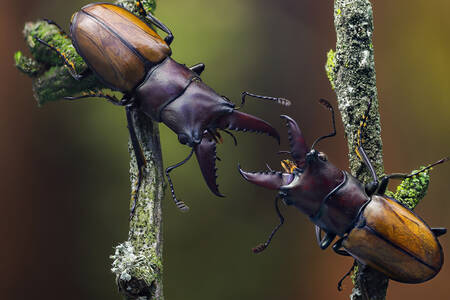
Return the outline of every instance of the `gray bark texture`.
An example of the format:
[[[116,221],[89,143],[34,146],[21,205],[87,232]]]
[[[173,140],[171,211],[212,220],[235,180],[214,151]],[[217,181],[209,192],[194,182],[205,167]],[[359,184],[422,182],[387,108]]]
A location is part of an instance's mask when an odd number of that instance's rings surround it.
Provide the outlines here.
[[[132,188],[130,206],[133,201],[133,195],[138,192],[137,206],[135,215],[130,221],[128,240],[116,247],[115,252],[111,257],[113,259],[112,270],[116,277],[117,284],[121,293],[128,299],[163,299],[162,273],[163,269],[162,258],[163,243],[162,236],[162,217],[161,202],[164,196],[164,179],[158,125],[142,113],[136,111],[133,115],[133,122],[136,129],[138,138],[147,162],[140,191],[136,191],[136,185],[138,173],[135,157],[129,142],[131,184]],[[105,88],[93,74],[79,81],[72,78],[59,56],[52,50],[36,41],[35,36],[59,49],[73,63],[79,74],[88,68],[82,59],[76,52],[69,38],[55,26],[43,21],[25,23],[24,35],[31,52],[32,58],[24,56],[19,50],[14,57],[17,68],[26,74],[33,78],[33,91],[39,106],[51,101],[57,101],[66,96],[72,96],[82,93],[87,93]],[[126,0],[119,0],[114,2],[123,6],[137,15],[138,11],[134,1]],[[155,0],[143,0],[142,3],[148,12],[153,12],[156,6]]]
[[[334,21],[337,37],[336,52],[330,51],[326,68],[333,88],[335,89],[348,143],[350,168],[353,175],[363,182],[368,182],[372,179],[368,170],[355,152],[357,145],[357,133],[370,99],[372,104],[367,123],[363,133],[363,144],[366,151],[375,168],[377,175],[381,176],[384,172],[383,166],[380,116],[378,110],[378,104],[376,84],[376,78],[372,38],[374,29],[372,7],[368,0],[335,0],[334,7]],[[357,272],[354,276],[354,288],[350,298],[354,300],[369,299],[374,300],[385,299],[388,285],[388,277],[358,262]]]

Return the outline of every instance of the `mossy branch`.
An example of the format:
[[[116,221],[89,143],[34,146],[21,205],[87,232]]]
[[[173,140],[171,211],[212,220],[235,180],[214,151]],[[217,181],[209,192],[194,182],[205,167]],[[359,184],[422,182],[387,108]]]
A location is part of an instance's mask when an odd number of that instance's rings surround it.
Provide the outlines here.
[[[130,223],[128,240],[116,247],[115,254],[111,256],[113,263],[112,271],[116,274],[116,278],[119,289],[127,299],[163,299],[162,276],[162,220],[161,201],[164,195],[164,179],[158,125],[140,112],[135,112],[132,119],[140,143],[147,162],[139,195],[135,214]],[[40,21],[27,23],[23,31],[26,42],[33,58],[26,57],[19,51],[14,56],[14,61],[18,69],[33,78],[33,91],[39,106],[48,102],[61,100],[64,96],[73,96],[83,92],[106,88],[93,74],[88,76],[79,81],[72,78],[59,55],[47,47],[36,41],[36,37],[59,49],[72,63],[79,74],[87,70],[87,66],[75,50],[70,39],[56,26],[42,20]],[[131,143],[129,143],[130,160],[130,170],[133,196],[137,191],[135,190],[138,171]],[[120,0],[114,2],[137,14],[137,8],[133,0]],[[156,0],[143,0],[142,2],[147,11],[154,12],[156,5]],[[132,204],[133,198],[131,197],[130,208]]]
[[[377,174],[380,178],[384,173],[383,162],[380,118],[378,107],[374,53],[372,38],[374,32],[372,7],[369,0],[334,0],[334,22],[337,36],[336,51],[330,50],[327,55],[325,70],[332,86],[336,93],[348,143],[350,167],[352,174],[364,182],[369,182],[371,178],[369,171],[358,157],[355,151],[357,144],[357,132],[366,109],[370,100],[372,101],[372,106],[367,124],[363,133],[363,146],[375,168]],[[352,277],[355,286],[350,297],[353,300],[367,299],[374,300],[385,299],[388,285],[388,278],[384,275],[359,263]],[[398,188],[396,193],[387,193],[412,209],[425,195],[429,181],[428,172],[424,172],[413,178],[406,179]]]

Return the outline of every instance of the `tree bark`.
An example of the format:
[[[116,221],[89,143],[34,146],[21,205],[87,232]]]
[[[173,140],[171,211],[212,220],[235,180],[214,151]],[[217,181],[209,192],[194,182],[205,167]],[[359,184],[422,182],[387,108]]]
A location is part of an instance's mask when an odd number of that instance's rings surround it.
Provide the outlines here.
[[[336,51],[330,50],[327,55],[326,72],[332,87],[336,93],[348,143],[350,168],[353,175],[363,182],[368,182],[372,180],[369,171],[358,157],[355,151],[358,138],[357,133],[370,99],[372,104],[366,126],[363,131],[363,146],[379,177],[384,174],[380,118],[378,107],[374,53],[372,38],[374,32],[372,7],[369,0],[334,0],[334,22],[337,36]],[[388,286],[388,277],[381,273],[358,262],[352,277],[354,287],[350,296],[351,300],[380,300],[385,299]],[[411,209],[413,209],[425,195],[429,184],[429,172],[426,171],[412,178],[405,179],[397,188],[396,194],[387,190],[386,194],[395,198]]]
[[[135,112],[132,117],[134,126],[147,163],[138,197],[135,215],[130,221],[128,240],[117,246],[115,252],[111,257],[113,259],[112,270],[116,277],[117,284],[122,294],[128,299],[163,299],[162,273],[163,269],[162,256],[163,245],[162,232],[162,217],[161,202],[164,196],[164,179],[158,125],[141,112]],[[63,63],[59,55],[47,47],[37,42],[35,36],[59,49],[73,63],[78,73],[85,71],[87,66],[74,48],[70,39],[59,28],[44,21],[25,23],[24,33],[25,39],[31,51],[32,58],[26,57],[19,51],[14,56],[16,66],[23,72],[33,78],[33,86],[34,94],[39,106],[51,101],[57,101],[64,97],[106,88],[93,74],[79,81],[72,78]],[[129,141],[130,163],[131,194],[130,209],[136,192],[136,185],[138,173],[135,156]],[[123,6],[138,16],[137,8],[133,0],[119,0],[114,2]],[[154,12],[156,5],[155,0],[142,0],[143,5],[148,12]]]
[[[337,37],[336,52],[329,51],[327,66],[327,74],[336,93],[348,143],[350,167],[352,174],[364,183],[372,180],[368,170],[356,154],[355,150],[357,146],[357,132],[366,109],[370,100],[372,101],[372,106],[363,135],[364,148],[373,164],[379,177],[384,173],[383,164],[380,117],[378,107],[374,53],[372,41],[373,31],[373,21],[372,6],[368,0],[335,0],[334,9],[334,21]],[[363,265],[358,262],[357,273],[354,280],[355,286],[350,298],[354,300],[365,299],[385,299],[388,283],[388,278],[379,272]]]

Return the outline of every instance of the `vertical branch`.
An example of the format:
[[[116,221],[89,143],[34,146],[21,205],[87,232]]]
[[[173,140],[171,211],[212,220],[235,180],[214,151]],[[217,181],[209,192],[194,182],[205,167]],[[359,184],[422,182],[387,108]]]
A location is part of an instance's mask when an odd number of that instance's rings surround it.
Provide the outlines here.
[[[334,9],[334,21],[337,37],[336,51],[329,51],[326,70],[332,86],[336,93],[348,143],[350,167],[353,175],[363,182],[368,182],[371,177],[368,171],[356,155],[355,151],[357,140],[357,132],[364,113],[370,100],[372,100],[372,108],[370,112],[367,126],[364,130],[363,137],[364,148],[373,164],[378,176],[384,174],[382,155],[382,148],[380,118],[378,110],[378,106],[373,46],[372,42],[373,30],[373,22],[372,7],[369,0],[335,0]],[[355,277],[355,285],[350,299],[385,299],[389,279],[384,275],[370,268],[358,263],[358,271]]]
[[[164,180],[161,151],[160,147],[158,125],[142,113],[137,112],[133,114],[133,123],[147,163],[137,201],[136,213],[130,221],[128,240],[116,247],[115,254],[111,256],[113,263],[112,271],[116,274],[116,278],[119,289],[127,299],[152,299],[163,300],[162,275],[162,244],[162,218],[161,201],[164,195]],[[16,67],[29,76],[33,78],[33,87],[35,98],[40,106],[47,102],[60,100],[63,96],[73,96],[80,93],[105,88],[93,74],[80,81],[76,81],[72,78],[58,55],[47,47],[37,42],[35,36],[61,50],[69,60],[74,63],[75,69],[79,72],[86,70],[87,66],[74,48],[69,38],[65,35],[55,26],[42,21],[25,24],[24,33],[25,39],[30,49],[32,58],[26,57],[19,51],[14,56]],[[138,172],[132,147],[129,142],[129,150],[131,158],[130,169],[132,192],[131,203],[136,192],[136,184]],[[114,2],[123,6],[137,15],[137,8],[133,0],[119,0]],[[155,0],[143,0],[143,5],[147,11],[153,12],[156,5]]]

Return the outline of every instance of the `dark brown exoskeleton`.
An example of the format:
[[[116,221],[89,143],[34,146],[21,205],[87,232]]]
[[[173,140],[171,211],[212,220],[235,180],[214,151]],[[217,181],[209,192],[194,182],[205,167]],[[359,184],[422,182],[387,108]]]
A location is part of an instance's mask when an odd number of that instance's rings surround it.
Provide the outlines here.
[[[279,194],[275,201],[276,210],[281,223],[275,228],[266,242],[253,249],[257,253],[262,251],[267,247],[275,233],[284,221],[278,206],[278,200],[282,199],[287,205],[293,205],[308,216],[315,225],[317,241],[321,249],[327,248],[338,235],[339,238],[332,248],[337,253],[346,256],[350,255],[360,262],[386,274],[390,279],[406,283],[419,283],[431,279],[439,272],[443,263],[443,252],[437,237],[445,233],[446,228],[431,228],[418,216],[394,199],[387,197],[385,193],[390,178],[406,178],[414,176],[448,159],[443,159],[417,172],[410,174],[393,174],[383,177],[380,182],[362,146],[361,134],[370,108],[370,103],[360,128],[357,153],[371,173],[373,181],[365,185],[350,174],[337,168],[327,160],[327,155],[314,149],[317,142],[336,134],[333,107],[323,98],[320,102],[332,112],[333,132],[316,140],[310,150],[296,122],[288,116],[281,116],[287,123],[290,145],[290,151],[293,161],[286,160],[281,163],[286,172],[249,173],[239,168],[241,174],[246,180],[266,188],[278,190]],[[322,239],[321,231],[326,233]],[[338,286],[340,290],[341,280]]]
[[[65,97],[71,100],[89,97],[102,97],[115,104],[125,106],[131,140],[136,156],[139,170],[138,191],[142,175],[142,169],[146,164],[131,121],[131,111],[140,110],[156,121],[164,123],[177,134],[180,143],[188,145],[192,150],[187,158],[181,162],[166,169],[166,173],[175,202],[181,210],[189,209],[183,202],[176,199],[172,182],[169,175],[170,171],[186,162],[195,151],[204,179],[211,191],[217,196],[221,196],[216,183],[215,165],[216,155],[216,142],[221,140],[219,129],[235,137],[226,129],[266,133],[279,141],[279,135],[270,124],[254,116],[237,111],[235,105],[202,82],[200,75],[205,67],[202,63],[189,68],[170,59],[171,51],[169,46],[173,39],[171,31],[152,15],[144,10],[141,1],[137,2],[141,15],[147,21],[167,33],[166,39],[162,39],[149,25],[122,7],[105,3],[96,3],[87,5],[73,15],[70,27],[70,37],[75,48],[93,73],[108,87],[124,94],[121,100],[109,95],[97,92],[77,97]],[[62,58],[74,78],[80,80],[84,75],[77,74],[72,63],[59,50],[36,37],[38,41],[56,51]],[[246,95],[275,101],[283,105],[290,105],[287,99],[255,95],[244,92],[242,96],[242,106]]]

